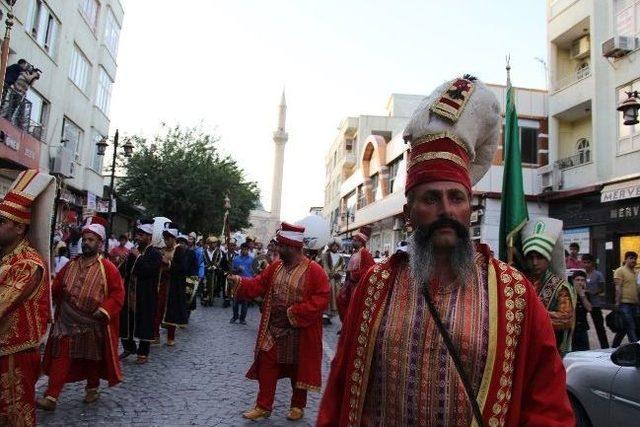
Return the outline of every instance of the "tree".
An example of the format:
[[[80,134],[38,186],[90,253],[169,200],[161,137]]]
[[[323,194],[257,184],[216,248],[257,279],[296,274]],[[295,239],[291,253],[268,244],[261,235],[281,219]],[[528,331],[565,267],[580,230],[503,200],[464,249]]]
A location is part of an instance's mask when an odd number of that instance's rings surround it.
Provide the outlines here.
[[[134,153],[123,165],[126,173],[117,185],[119,195],[131,203],[144,206],[150,216],[165,216],[175,222],[184,230],[190,231],[194,230],[204,234],[219,234],[222,228],[225,194],[231,199],[230,224],[233,231],[250,226],[248,219],[249,213],[259,201],[259,190],[255,182],[246,181],[242,170],[230,156],[221,154],[217,147],[219,140],[217,136],[208,134],[198,128],[167,127],[163,125],[163,130],[151,143],[141,136],[132,136],[132,141],[136,146]]]

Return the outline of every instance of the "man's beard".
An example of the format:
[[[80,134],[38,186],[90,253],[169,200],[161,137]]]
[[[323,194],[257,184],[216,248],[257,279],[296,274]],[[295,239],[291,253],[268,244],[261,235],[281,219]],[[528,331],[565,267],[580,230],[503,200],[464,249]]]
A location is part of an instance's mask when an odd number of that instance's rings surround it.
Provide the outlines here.
[[[475,279],[476,273],[474,261],[474,250],[470,238],[468,229],[454,219],[442,218],[428,226],[418,226],[412,235],[408,238],[409,242],[408,248],[411,276],[414,282],[424,287],[428,287],[431,280],[434,279],[437,256],[445,252],[449,263],[449,268],[453,276],[462,286]],[[457,238],[454,247],[436,248],[433,239],[433,234],[437,229],[446,226],[450,227],[455,231]]]
[[[98,253],[98,249],[97,248],[95,249],[91,248],[87,245],[82,245],[81,247],[83,256],[88,258],[94,256]]]

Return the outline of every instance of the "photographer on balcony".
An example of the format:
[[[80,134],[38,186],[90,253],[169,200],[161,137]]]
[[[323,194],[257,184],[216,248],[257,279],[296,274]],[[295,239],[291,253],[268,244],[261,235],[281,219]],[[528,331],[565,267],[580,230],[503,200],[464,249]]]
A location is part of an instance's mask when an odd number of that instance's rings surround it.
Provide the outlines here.
[[[29,88],[41,75],[41,70],[34,67],[22,58],[18,63],[7,67],[5,81],[5,91],[1,111],[3,117],[11,122],[18,127],[22,127],[21,123],[24,118],[24,99]]]

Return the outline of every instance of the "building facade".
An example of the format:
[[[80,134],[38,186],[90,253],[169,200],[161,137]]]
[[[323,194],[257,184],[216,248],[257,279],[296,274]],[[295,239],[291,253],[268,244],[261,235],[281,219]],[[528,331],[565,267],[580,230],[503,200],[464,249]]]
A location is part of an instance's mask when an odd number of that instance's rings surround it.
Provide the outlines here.
[[[41,71],[41,76],[28,90],[19,108],[13,109],[6,100],[11,88],[6,88],[0,115],[0,129],[3,141],[0,145],[0,193],[4,194],[17,170],[36,167],[60,177],[61,191],[58,219],[79,219],[88,211],[106,210],[106,202],[100,198],[103,194],[102,157],[97,155],[96,142],[109,134],[109,110],[112,87],[116,78],[119,36],[125,12],[119,0],[21,0],[13,8],[14,24],[11,34],[9,64],[15,64],[22,58]],[[0,7],[5,14],[9,11],[6,2],[0,2]]]
[[[398,242],[406,238],[403,209],[405,203],[404,188],[406,173],[407,145],[403,141],[402,132],[411,114],[425,96],[419,95],[401,95],[393,94],[387,105],[391,117],[395,110],[393,125],[389,127],[391,135],[371,131],[354,146],[352,156],[335,163],[340,170],[336,171],[332,162],[332,156],[339,157],[344,139],[345,123],[352,121],[354,129],[357,122],[351,118],[345,119],[327,157],[327,187],[323,215],[334,224],[334,233],[346,236],[354,230],[366,225],[371,227],[370,250],[392,253]],[[537,197],[541,190],[537,169],[548,164],[546,91],[530,89],[515,88],[523,161],[524,188],[528,199],[528,208],[531,217],[548,214],[546,203],[539,202]],[[498,242],[503,153],[501,141],[492,166],[487,174],[474,188],[472,227],[472,238],[490,244],[497,252]],[[501,113],[504,118],[506,87],[499,85],[489,85],[501,102]],[[337,192],[332,188],[336,176],[342,181]],[[400,108],[393,110],[397,104]]]
[[[597,0],[548,1],[547,18],[550,83],[549,102],[549,167],[539,171],[544,189],[544,199],[548,202],[550,215],[563,220],[566,234],[565,245],[572,241],[581,242],[581,252],[590,252],[597,257],[600,269],[611,282],[612,270],[619,266],[626,250],[640,251],[640,125],[624,125],[621,113],[616,110],[619,102],[627,98],[626,91],[640,90],[640,66],[638,53],[640,28],[640,1],[630,0],[601,1]]]

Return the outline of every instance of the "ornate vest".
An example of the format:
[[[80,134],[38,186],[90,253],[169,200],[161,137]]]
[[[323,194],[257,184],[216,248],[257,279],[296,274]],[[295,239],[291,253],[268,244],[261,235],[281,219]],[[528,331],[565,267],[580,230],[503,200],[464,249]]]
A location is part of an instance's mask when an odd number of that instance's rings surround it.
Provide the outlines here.
[[[49,273],[42,259],[35,249],[30,246],[27,240],[23,240],[12,252],[1,258],[0,265],[0,320],[0,356],[11,354],[37,347],[46,334],[47,324],[51,318]],[[39,268],[42,269],[42,279],[28,295],[23,295],[32,281]]]

